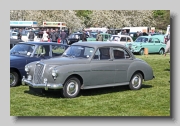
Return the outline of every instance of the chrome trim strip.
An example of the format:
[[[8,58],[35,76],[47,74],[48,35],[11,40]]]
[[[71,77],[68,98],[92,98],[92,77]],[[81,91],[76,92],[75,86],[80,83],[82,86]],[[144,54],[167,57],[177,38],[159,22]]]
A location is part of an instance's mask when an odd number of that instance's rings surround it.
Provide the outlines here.
[[[125,82],[123,83],[119,83],[111,84],[107,84],[94,86],[82,86],[81,89],[87,89],[100,88],[109,87],[118,86],[129,85],[129,82]]]
[[[24,78],[22,80],[22,84],[25,85],[32,86],[30,87],[37,88],[43,88],[47,90],[50,89],[62,89],[63,87],[63,85],[61,84],[35,84],[29,81]]]

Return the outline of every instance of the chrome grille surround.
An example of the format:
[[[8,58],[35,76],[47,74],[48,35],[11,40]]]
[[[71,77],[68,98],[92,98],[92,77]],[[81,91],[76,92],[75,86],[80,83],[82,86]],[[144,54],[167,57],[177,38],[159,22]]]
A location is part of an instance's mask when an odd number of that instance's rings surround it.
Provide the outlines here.
[[[45,68],[45,65],[42,63],[38,62],[35,67],[34,71],[34,75],[33,80],[35,84],[43,84],[43,76]]]

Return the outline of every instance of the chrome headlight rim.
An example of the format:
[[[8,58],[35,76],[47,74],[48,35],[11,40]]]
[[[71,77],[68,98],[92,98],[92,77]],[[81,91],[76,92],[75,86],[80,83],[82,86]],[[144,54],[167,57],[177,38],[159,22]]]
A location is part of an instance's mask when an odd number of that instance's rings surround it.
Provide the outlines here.
[[[25,66],[25,71],[28,72],[30,71],[30,66],[28,65]]]
[[[53,68],[52,71],[52,73],[51,73],[53,77],[57,77],[58,75],[57,69],[55,68]]]

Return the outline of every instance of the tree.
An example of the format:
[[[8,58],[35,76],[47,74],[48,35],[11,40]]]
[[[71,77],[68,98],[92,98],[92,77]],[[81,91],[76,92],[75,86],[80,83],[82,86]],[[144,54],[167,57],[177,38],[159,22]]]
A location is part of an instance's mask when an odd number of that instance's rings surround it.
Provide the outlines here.
[[[155,28],[156,26],[156,28],[165,30],[170,23],[170,10],[154,10],[153,12],[153,16],[156,22]]]

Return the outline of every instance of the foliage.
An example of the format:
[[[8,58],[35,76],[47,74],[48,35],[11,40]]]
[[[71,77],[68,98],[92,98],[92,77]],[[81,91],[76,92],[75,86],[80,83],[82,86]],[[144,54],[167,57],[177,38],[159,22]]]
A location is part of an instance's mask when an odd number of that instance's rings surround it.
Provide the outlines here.
[[[156,22],[155,26],[157,29],[161,29],[165,30],[168,25],[170,25],[170,10],[154,10],[153,12],[153,16]]]
[[[88,25],[88,22],[90,19],[91,18],[90,15],[92,12],[91,10],[75,10],[76,14],[76,16],[77,16],[82,19],[84,19],[84,23],[86,27],[90,27]]]
[[[129,90],[128,86],[124,86],[104,88],[84,90],[81,90],[79,97],[73,99],[61,98],[60,92],[50,92],[45,94],[37,93],[29,91],[28,87],[24,86],[14,87],[10,88],[10,116],[170,116],[170,82],[169,84],[170,76],[170,63],[169,65],[170,56],[168,55],[165,57],[161,55],[157,55],[139,56],[135,56],[144,60],[152,67],[154,71],[155,79],[148,81],[144,81],[143,84],[142,89],[135,91]]]
[[[38,24],[42,24],[43,21],[57,21],[66,22],[68,27],[73,31],[81,30],[82,28],[87,27],[100,27],[115,28],[119,28],[131,26],[133,27],[134,26],[139,27],[137,26],[155,27],[159,29],[166,29],[167,25],[171,24],[170,23],[170,11],[168,10],[11,10],[10,13],[10,20],[31,20],[38,21]]]

